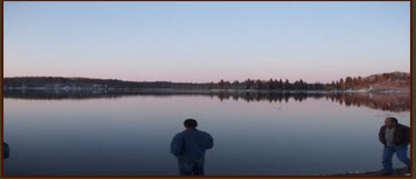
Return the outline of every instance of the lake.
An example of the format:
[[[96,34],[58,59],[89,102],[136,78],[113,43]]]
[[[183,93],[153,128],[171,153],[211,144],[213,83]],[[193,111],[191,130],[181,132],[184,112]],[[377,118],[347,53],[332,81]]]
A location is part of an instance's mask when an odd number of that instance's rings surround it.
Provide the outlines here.
[[[404,125],[410,126],[410,94],[404,94],[281,94],[235,94],[231,93],[211,94],[149,94],[107,95],[82,95],[21,93],[5,94],[4,103],[4,141],[9,145],[11,152],[9,158],[4,160],[4,171],[6,176],[41,175],[179,175],[176,158],[169,153],[171,140],[175,134],[184,130],[183,121],[187,118],[195,118],[199,123],[198,129],[208,132],[214,137],[214,148],[206,152],[205,175],[313,175],[336,174],[359,171],[382,170],[381,157],[383,147],[378,140],[378,133],[386,117],[391,116],[395,117]],[[402,167],[406,166],[394,156],[394,167]]]

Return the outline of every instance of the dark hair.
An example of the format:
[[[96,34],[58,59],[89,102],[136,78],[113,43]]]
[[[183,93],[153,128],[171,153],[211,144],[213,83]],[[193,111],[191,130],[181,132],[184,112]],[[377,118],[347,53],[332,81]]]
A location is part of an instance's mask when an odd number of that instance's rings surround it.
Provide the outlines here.
[[[196,128],[198,124],[197,121],[191,118],[187,119],[184,121],[184,126],[187,128]]]
[[[391,121],[397,124],[398,122],[398,120],[396,118],[392,117],[388,117]]]

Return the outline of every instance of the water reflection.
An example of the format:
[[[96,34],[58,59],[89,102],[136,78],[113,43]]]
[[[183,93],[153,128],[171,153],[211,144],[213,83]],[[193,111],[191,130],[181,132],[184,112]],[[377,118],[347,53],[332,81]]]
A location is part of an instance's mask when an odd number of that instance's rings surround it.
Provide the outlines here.
[[[318,92],[314,93],[308,92],[288,92],[280,93],[258,92],[225,91],[218,92],[202,91],[184,91],[186,92],[170,91],[157,92],[147,91],[134,92],[130,91],[88,91],[76,92],[72,91],[64,92],[52,92],[40,90],[27,90],[23,91],[15,90],[7,90],[3,92],[5,98],[40,100],[51,100],[74,99],[85,100],[83,99],[106,98],[117,98],[129,96],[156,96],[160,97],[167,96],[190,95],[207,96],[212,98],[216,98],[222,101],[225,100],[243,100],[247,102],[254,102],[267,101],[271,103],[274,102],[287,102],[292,99],[295,101],[301,102],[307,98],[322,99],[330,100],[346,106],[355,106],[359,107],[363,106],[379,110],[397,112],[410,111],[410,94],[404,93],[336,93],[330,92],[326,93]]]
[[[25,92],[25,95],[37,100],[29,100],[18,93],[4,101],[4,137],[13,151],[9,158],[5,160],[4,171],[6,176],[42,176],[46,175],[63,176],[95,175],[106,176],[128,176],[177,175],[177,161],[169,152],[169,144],[174,134],[183,130],[182,120],[187,117],[194,117],[201,121],[201,130],[210,131],[216,139],[217,148],[207,155],[206,169],[207,175],[278,175],[282,176],[295,175],[314,175],[346,173],[356,171],[373,171],[381,168],[380,153],[382,146],[374,136],[377,135],[386,115],[396,117],[407,126],[410,122],[410,112],[393,114],[368,108],[364,104],[370,105],[375,101],[384,101],[401,102],[401,95],[377,94],[336,94],[284,93],[278,94],[256,93],[235,93],[231,92],[199,94],[151,93],[127,93],[104,95],[98,100],[98,93],[92,98],[85,94],[79,93],[74,95],[85,95],[81,98],[71,98],[69,94],[45,94],[51,96],[61,96],[47,101],[42,95]],[[393,165],[401,168],[400,162]],[[355,105],[362,107],[351,107]]]

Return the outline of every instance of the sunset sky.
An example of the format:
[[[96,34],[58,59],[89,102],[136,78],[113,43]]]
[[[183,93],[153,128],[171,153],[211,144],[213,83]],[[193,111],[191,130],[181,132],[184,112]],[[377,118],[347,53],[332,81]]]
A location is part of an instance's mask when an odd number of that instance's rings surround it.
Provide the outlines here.
[[[372,74],[397,71],[410,72],[410,2],[402,2],[4,2],[4,77],[27,76],[49,76],[107,78],[140,81],[208,82],[221,80],[270,79],[287,79],[291,81],[302,79],[310,83],[317,82],[329,82],[350,76],[367,76]]]

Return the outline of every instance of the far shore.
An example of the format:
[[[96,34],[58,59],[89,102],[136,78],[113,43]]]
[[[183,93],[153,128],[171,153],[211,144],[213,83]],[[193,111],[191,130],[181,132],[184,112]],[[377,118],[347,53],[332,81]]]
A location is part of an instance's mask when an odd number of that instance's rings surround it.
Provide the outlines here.
[[[115,92],[141,92],[145,93],[147,92],[152,93],[156,92],[165,93],[198,93],[202,94],[217,93],[315,93],[313,94],[322,93],[399,93],[410,94],[410,89],[369,89],[353,90],[349,89],[345,90],[269,90],[247,89],[200,89],[178,88],[90,88],[68,87],[53,88],[41,87],[5,87],[4,90],[24,90],[22,91],[31,90],[53,92],[76,92],[89,91],[104,92],[108,91]]]

